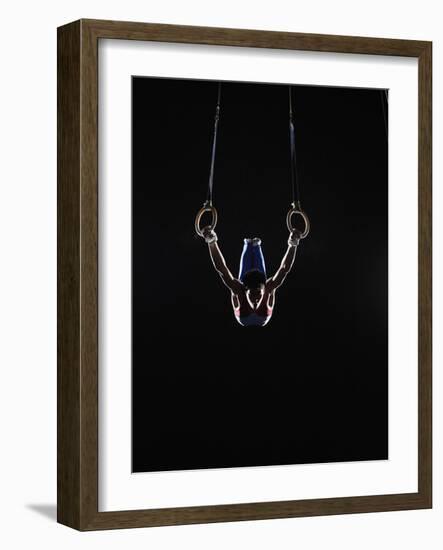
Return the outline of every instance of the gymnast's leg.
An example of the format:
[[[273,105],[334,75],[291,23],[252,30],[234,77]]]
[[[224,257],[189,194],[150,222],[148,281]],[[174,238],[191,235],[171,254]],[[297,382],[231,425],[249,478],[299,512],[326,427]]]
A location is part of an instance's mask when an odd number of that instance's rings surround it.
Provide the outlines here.
[[[254,262],[254,254],[253,250],[252,239],[246,238],[245,237],[243,249],[240,261],[239,275],[238,277],[240,281],[243,281],[244,275],[253,268]]]
[[[266,271],[265,262],[261,246],[261,241],[259,238],[249,239],[244,238],[244,244],[243,251],[241,256],[239,274],[239,278],[243,283],[243,279],[246,273],[253,270],[257,270],[261,272],[266,276]]]
[[[261,272],[266,276],[266,270],[264,257],[263,252],[261,246],[261,239],[255,237],[252,241],[253,264],[252,269],[255,269]]]

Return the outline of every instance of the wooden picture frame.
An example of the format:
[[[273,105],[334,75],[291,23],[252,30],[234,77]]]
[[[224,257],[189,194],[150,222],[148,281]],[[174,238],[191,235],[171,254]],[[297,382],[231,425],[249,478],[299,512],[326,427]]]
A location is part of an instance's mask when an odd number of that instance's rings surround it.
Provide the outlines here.
[[[58,522],[82,531],[91,530],[294,517],[428,508],[432,506],[431,340],[431,220],[431,92],[432,42],[323,35],[93,20],[80,20],[58,28],[58,461]],[[366,496],[171,508],[105,512],[98,512],[98,276],[97,268],[98,248],[98,126],[98,40],[103,38],[227,46],[410,57],[418,58],[419,76],[419,144],[418,190],[419,196],[419,247],[418,392],[418,492]]]

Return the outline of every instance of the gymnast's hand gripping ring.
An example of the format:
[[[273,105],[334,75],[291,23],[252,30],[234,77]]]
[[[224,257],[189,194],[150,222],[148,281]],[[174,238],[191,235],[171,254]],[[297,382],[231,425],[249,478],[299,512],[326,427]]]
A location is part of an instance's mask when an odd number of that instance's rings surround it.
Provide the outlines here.
[[[301,216],[304,222],[305,226],[304,231],[300,234],[300,239],[304,239],[309,233],[310,229],[310,224],[309,219],[307,215],[301,208],[299,203],[292,203],[290,210],[288,212],[286,220],[288,229],[291,232],[297,229],[296,227],[292,225],[292,216],[297,215]]]
[[[210,226],[209,225],[210,230],[214,230],[217,224],[218,218],[217,210],[215,208],[210,202],[206,202],[196,215],[195,222],[195,231],[200,237],[204,237],[202,230],[200,227],[200,222],[202,217],[204,213],[209,212],[212,214],[212,218]]]

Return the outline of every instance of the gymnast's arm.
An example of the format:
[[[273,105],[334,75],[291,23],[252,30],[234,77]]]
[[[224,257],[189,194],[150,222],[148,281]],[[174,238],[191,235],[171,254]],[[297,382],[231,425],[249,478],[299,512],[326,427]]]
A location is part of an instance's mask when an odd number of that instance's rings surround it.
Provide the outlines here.
[[[242,285],[238,279],[235,279],[227,266],[226,262],[217,243],[217,236],[215,232],[208,227],[203,229],[203,236],[208,245],[208,249],[214,266],[221,278],[223,282],[233,293],[237,294],[242,290]]]
[[[297,231],[293,231],[290,236],[288,240],[288,247],[286,252],[282,260],[281,264],[279,268],[272,278],[268,279],[267,283],[267,287],[270,292],[275,290],[282,285],[288,274],[292,268],[294,263],[297,248],[300,238],[300,233]]]

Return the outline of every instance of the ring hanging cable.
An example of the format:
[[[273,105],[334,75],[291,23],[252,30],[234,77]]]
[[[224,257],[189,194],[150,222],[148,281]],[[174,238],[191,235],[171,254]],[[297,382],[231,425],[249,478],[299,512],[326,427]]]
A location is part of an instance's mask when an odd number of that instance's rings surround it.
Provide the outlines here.
[[[292,100],[292,86],[288,85],[289,99],[289,123],[290,145],[291,187],[292,185],[292,203],[287,215],[286,221],[288,229],[291,232],[297,229],[292,222],[293,215],[301,217],[304,223],[304,229],[299,238],[305,238],[308,234],[310,230],[310,224],[308,216],[302,209],[300,199],[300,191],[298,179],[296,158],[295,139],[295,131]]]
[[[217,211],[212,203],[215,160],[218,126],[220,115],[221,85],[219,81],[218,86],[217,104],[215,112],[211,159],[208,187],[207,200],[197,214],[195,220],[195,230],[197,235],[203,237],[203,231],[200,225],[202,217],[206,212],[211,214],[212,217],[210,225],[208,226],[210,230],[214,230],[217,224],[218,216]]]
[[[208,187],[207,201],[207,205],[212,205],[213,191],[214,170],[215,164],[216,145],[217,139],[218,126],[220,115],[221,84],[219,81],[218,88],[217,104],[216,107],[214,121],[214,128],[212,145],[212,149],[210,169]]]
[[[295,143],[295,130],[293,114],[292,97],[292,87],[290,84],[288,88],[289,94],[289,122],[290,144],[290,151],[291,173],[292,197],[292,202],[294,206],[298,206],[300,209],[300,193],[298,180],[297,173],[296,156]]]

